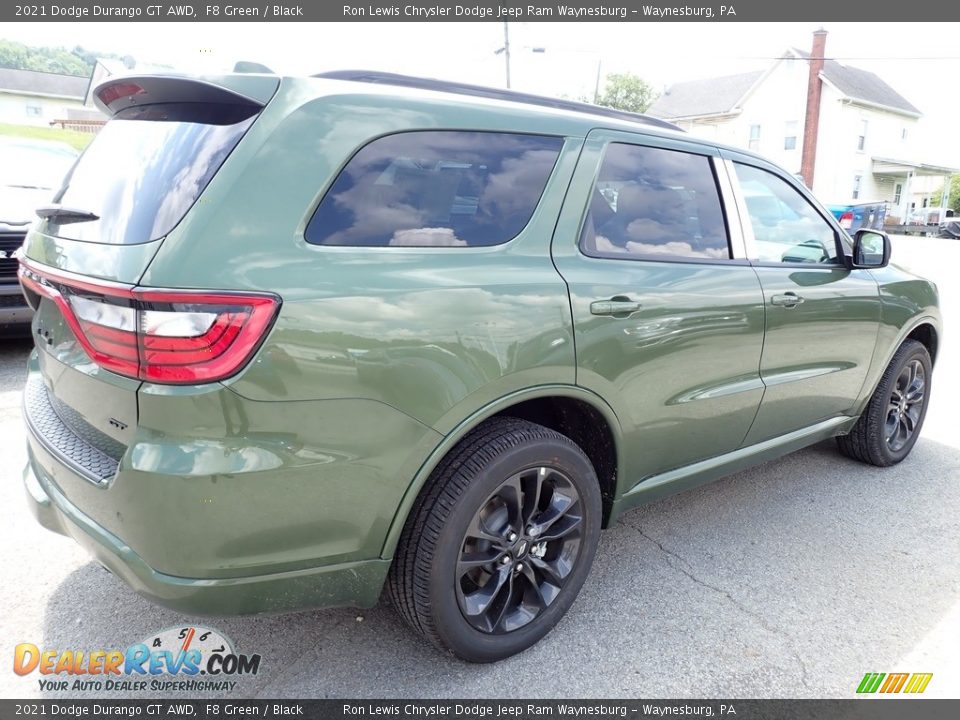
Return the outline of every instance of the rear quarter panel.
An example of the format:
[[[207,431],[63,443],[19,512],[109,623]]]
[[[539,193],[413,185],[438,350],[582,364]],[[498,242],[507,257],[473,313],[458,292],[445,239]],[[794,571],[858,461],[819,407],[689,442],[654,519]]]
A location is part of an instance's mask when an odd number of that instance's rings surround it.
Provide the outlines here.
[[[270,335],[249,367],[226,383],[235,392],[257,402],[359,398],[383,402],[444,433],[480,407],[518,389],[541,384],[574,382],[574,352],[566,288],[550,261],[549,242],[580,145],[576,124],[559,117],[554,121],[527,110],[498,111],[495,107],[434,101],[424,97],[351,94],[320,96],[311,81],[286,81],[182,223],[167,238],[141,280],[142,285],[266,290],[280,294],[284,305]],[[568,137],[532,220],[518,237],[504,245],[485,248],[374,248],[324,247],[305,243],[303,231],[328,186],[355,151],[374,138],[397,131],[429,128],[521,131]]]

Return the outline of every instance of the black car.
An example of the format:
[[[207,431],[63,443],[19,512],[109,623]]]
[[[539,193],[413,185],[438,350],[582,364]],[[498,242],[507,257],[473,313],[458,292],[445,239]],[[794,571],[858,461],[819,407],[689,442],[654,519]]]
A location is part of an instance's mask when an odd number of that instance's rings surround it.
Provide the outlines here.
[[[0,332],[21,331],[28,333],[32,312],[22,293],[17,277],[18,262],[14,255],[22,244],[29,226],[36,217],[35,209],[49,201],[79,154],[65,143],[19,138],[2,137],[0,141],[0,157],[4,158],[0,166]]]

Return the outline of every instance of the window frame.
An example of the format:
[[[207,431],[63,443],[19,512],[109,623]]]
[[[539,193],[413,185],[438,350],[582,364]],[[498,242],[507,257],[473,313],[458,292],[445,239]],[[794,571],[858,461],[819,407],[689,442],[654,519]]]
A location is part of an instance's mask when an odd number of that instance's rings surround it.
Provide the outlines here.
[[[330,174],[326,183],[319,188],[314,202],[307,208],[298,233],[299,239],[308,247],[317,251],[330,252],[392,252],[397,253],[422,252],[448,252],[453,250],[472,253],[496,251],[510,246],[519,240],[535,222],[548,190],[562,163],[570,136],[561,134],[535,132],[527,130],[492,129],[480,129],[473,127],[441,127],[416,127],[386,132],[367,138],[353,149]],[[371,145],[383,139],[400,135],[430,133],[490,134],[550,138],[559,140],[559,147],[554,162],[528,219],[513,237],[496,244],[456,246],[446,245],[336,245],[312,242],[307,239],[307,231],[324,201],[344,171],[359,153]]]
[[[820,205],[808,190],[781,170],[758,159],[747,156],[725,153],[723,158],[734,196],[749,265],[756,267],[802,268],[810,270],[817,269],[827,270],[848,269],[845,258],[852,255],[852,241],[833,216]],[[746,165],[768,173],[782,180],[797,192],[833,231],[837,254],[836,262],[827,263],[781,262],[763,260],[759,258],[753,227],[745,197],[736,172],[735,164]]]
[[[709,146],[681,147],[665,143],[645,142],[638,138],[606,137],[593,171],[577,231],[575,245],[580,256],[599,261],[621,261],[717,265],[749,265],[739,224],[734,222],[730,209],[735,201],[729,179],[720,157]],[[728,258],[717,258],[643,253],[593,254],[584,249],[583,236],[592,196],[610,146],[615,144],[675,152],[681,152],[706,159],[713,177],[727,238]]]
[[[762,129],[762,124],[750,124],[748,132],[748,149],[754,151],[758,151],[761,139]],[[756,129],[756,135],[754,135],[754,129]]]
[[[794,120],[789,120],[785,122],[784,147],[784,151],[791,151],[796,150],[797,146],[798,132],[799,123]]]
[[[860,118],[858,131],[857,150],[859,152],[865,152],[866,142],[869,126],[869,121],[865,118]]]

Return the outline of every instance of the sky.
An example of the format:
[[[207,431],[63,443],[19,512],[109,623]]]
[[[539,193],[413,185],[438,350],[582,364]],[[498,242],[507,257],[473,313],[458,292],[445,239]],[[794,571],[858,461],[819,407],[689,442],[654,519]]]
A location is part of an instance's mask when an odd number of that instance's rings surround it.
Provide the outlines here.
[[[826,56],[876,73],[924,113],[917,133],[919,161],[960,168],[960,46],[955,23],[656,23],[530,22],[510,24],[512,88],[547,95],[592,96],[599,64],[601,73],[629,71],[643,78],[660,91],[675,82],[763,69],[790,47],[810,50],[813,31],[821,27],[828,31]],[[504,28],[501,22],[455,23],[84,23],[7,23],[0,37],[33,45],[78,45],[100,52],[134,56],[140,62],[169,64],[186,71],[208,72],[229,70],[237,60],[257,61],[282,74],[306,74],[345,68],[382,70],[498,86],[505,84],[504,57],[494,53],[504,45]]]

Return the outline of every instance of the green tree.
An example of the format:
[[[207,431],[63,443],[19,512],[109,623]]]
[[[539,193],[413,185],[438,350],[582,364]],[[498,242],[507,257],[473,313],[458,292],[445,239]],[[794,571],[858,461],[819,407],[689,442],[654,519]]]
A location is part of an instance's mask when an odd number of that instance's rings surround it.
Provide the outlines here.
[[[948,195],[947,206],[960,213],[960,174],[956,174],[951,177],[949,186]],[[931,199],[931,205],[939,205],[943,192],[943,185],[930,195]]]
[[[960,212],[960,174],[956,174],[951,177],[948,196],[948,206],[954,209],[955,211]]]
[[[98,54],[78,46],[71,49],[60,47],[33,47],[9,40],[0,40],[0,67],[5,68],[40,71],[81,76],[89,76]]]
[[[606,76],[603,90],[598,99],[597,104],[604,106],[627,111],[641,113],[646,111],[659,95],[648,82],[631,73],[612,73]]]

